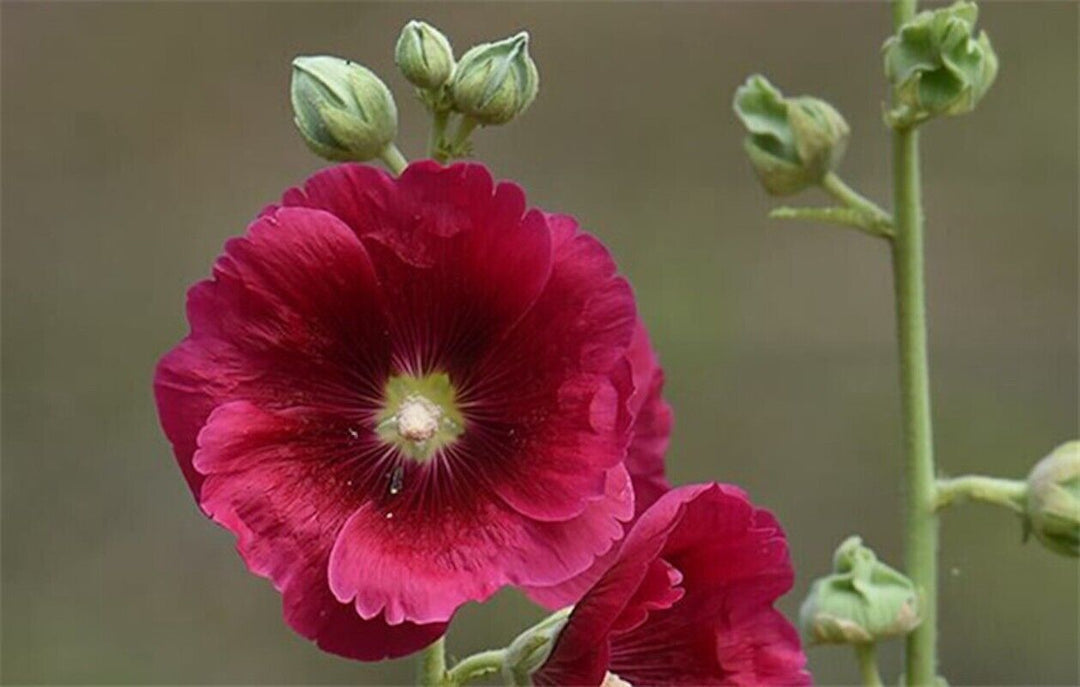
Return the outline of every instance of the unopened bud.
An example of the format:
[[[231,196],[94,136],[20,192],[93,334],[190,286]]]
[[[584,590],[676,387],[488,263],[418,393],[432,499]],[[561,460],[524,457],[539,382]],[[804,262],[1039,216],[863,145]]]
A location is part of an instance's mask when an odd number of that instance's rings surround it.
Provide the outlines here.
[[[784,98],[781,92],[760,75],[754,75],[735,92],[734,111],[748,131],[744,147],[760,180],[769,193],[780,196],[793,194],[819,182],[838,165],[846,149],[850,128],[840,113],[825,101],[811,97]]]
[[[1026,527],[1047,548],[1059,554],[1074,557],[1080,556],[1080,441],[1071,441],[1060,446],[1037,464],[1028,477],[1028,496],[1026,514]]]
[[[560,633],[565,626],[573,608],[567,607],[552,614],[514,639],[505,651],[502,669],[505,684],[523,685],[531,683],[529,676],[540,668],[548,658]]]
[[[397,132],[397,111],[392,95],[384,83],[372,72],[361,65],[333,56],[296,57],[293,61],[291,97],[296,125],[308,146],[319,156],[334,161],[366,161],[376,158],[395,139]]]
[[[921,12],[901,27],[898,34],[885,41],[883,49],[886,76],[895,89],[893,107],[886,114],[887,124],[899,128],[908,128],[936,116],[956,116],[972,111],[994,82],[998,71],[998,61],[986,32],[974,33],[979,9],[974,3],[962,0],[946,8]]]
[[[800,623],[808,643],[863,644],[907,634],[919,624],[918,596],[912,582],[901,573],[879,561],[873,551],[863,545],[859,537],[853,536],[843,542],[834,554],[834,573],[816,580],[800,611]]]
[[[528,52],[528,33],[523,32],[501,41],[473,47],[463,55],[450,84],[450,92],[454,108],[484,125],[494,125],[503,124],[520,115],[529,107],[537,95],[539,82],[538,72],[535,64]]]
[[[401,33],[395,49],[395,62],[407,80],[419,88],[429,90],[438,89],[450,79],[455,67],[453,52],[448,39],[437,29],[423,21],[414,20],[407,23]]]

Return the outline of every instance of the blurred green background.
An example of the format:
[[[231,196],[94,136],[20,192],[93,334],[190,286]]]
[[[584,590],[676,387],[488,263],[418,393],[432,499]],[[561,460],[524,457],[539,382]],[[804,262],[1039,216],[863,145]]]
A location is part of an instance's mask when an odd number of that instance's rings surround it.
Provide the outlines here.
[[[897,379],[889,264],[885,246],[848,231],[767,221],[771,202],[754,182],[729,105],[734,87],[759,69],[787,92],[820,94],[846,113],[854,134],[842,175],[888,206],[888,141],[880,120],[884,88],[878,51],[890,21],[880,3],[513,4],[5,3],[2,10],[3,433],[2,494],[2,679],[22,683],[405,683],[413,674],[410,660],[366,665],[326,656],[285,628],[275,591],[245,571],[228,534],[199,515],[158,427],[151,395],[151,372],[158,357],[184,335],[183,291],[205,275],[225,239],[240,232],[256,211],[320,166],[293,131],[287,96],[289,61],[295,54],[334,53],[364,62],[383,75],[399,97],[405,154],[421,154],[426,120],[391,62],[398,27],[417,16],[443,27],[459,49],[528,27],[542,75],[541,96],[523,120],[477,135],[476,157],[524,185],[536,206],[572,213],[609,245],[632,282],[668,373],[668,394],[678,414],[668,471],[676,483],[716,479],[739,483],[778,514],[788,530],[799,579],[782,606],[790,614],[841,538],[858,531],[889,561],[901,562]],[[946,470],[1020,476],[1054,445],[1077,435],[1078,7],[1075,3],[984,3],[982,19],[1004,64],[998,82],[974,115],[925,127],[924,149],[933,384],[940,463]],[[955,684],[1074,684],[1078,681],[1078,565],[1021,541],[1020,524],[1008,513],[970,504],[947,514],[942,534],[942,672]],[[449,636],[457,654],[497,645],[540,614],[512,592],[464,609]],[[809,656],[820,684],[856,681],[848,650],[816,649]],[[894,682],[900,668],[896,645],[887,647],[882,666]]]

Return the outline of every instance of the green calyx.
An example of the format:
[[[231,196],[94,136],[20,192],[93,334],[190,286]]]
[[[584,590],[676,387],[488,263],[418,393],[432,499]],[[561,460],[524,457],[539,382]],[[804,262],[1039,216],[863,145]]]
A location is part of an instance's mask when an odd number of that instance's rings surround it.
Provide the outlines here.
[[[520,685],[532,685],[530,675],[537,671],[547,660],[560,633],[565,626],[574,607],[567,607],[557,611],[536,625],[522,633],[512,641],[505,651],[501,671],[505,684]]]
[[[946,8],[921,12],[901,27],[898,33],[886,41],[883,48],[885,72],[895,91],[893,106],[885,115],[886,123],[895,128],[909,128],[937,116],[956,116],[972,111],[990,88],[998,72],[998,60],[985,31],[975,35],[978,8],[974,3],[962,0]]]
[[[506,123],[523,113],[535,99],[539,84],[538,70],[528,51],[528,33],[522,32],[505,40],[474,46],[463,55],[449,84],[449,90],[454,109],[483,125],[497,125]]]
[[[383,407],[376,417],[376,433],[386,443],[395,447],[406,457],[423,462],[429,460],[441,449],[453,444],[465,429],[465,420],[456,403],[456,392],[446,373],[433,373],[422,377],[416,377],[405,374],[392,376],[385,386]]]
[[[1058,447],[1034,467],[1028,478],[1028,495],[1025,519],[1025,530],[1033,535],[1048,549],[1058,554],[1073,557],[1080,557],[1080,441],[1070,441]]]
[[[295,57],[292,64],[291,98],[296,125],[309,148],[319,156],[332,161],[368,161],[380,156],[393,142],[397,135],[398,119],[395,102],[388,88],[374,73],[362,66],[341,58],[330,56]]]
[[[873,551],[862,544],[861,538],[854,536],[844,541],[834,554],[834,573],[816,580],[800,611],[800,625],[809,644],[863,644],[874,643],[881,639],[905,635],[920,624],[918,597],[913,583],[900,572],[879,561]]]
[[[748,132],[744,147],[761,182],[769,193],[780,196],[790,195],[821,182],[829,172],[837,167],[846,150],[850,129],[842,115],[826,101],[807,96],[787,98],[762,75],[753,75],[736,91],[733,108]]]
[[[401,33],[395,48],[395,63],[408,81],[418,88],[424,90],[436,90],[448,82],[455,68],[454,56],[449,40],[437,29],[424,21],[414,20],[407,23]]]

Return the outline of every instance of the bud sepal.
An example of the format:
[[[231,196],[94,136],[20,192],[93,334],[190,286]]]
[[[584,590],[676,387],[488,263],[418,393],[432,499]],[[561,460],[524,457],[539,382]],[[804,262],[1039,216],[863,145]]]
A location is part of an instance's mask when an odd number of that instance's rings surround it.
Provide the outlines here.
[[[450,80],[456,66],[452,48],[446,36],[428,23],[417,20],[411,20],[403,28],[395,47],[395,63],[406,79],[418,89],[432,91],[438,90]]]
[[[844,541],[834,554],[834,572],[815,581],[800,610],[800,624],[808,644],[870,644],[882,639],[906,635],[921,622],[917,592],[912,582],[900,572],[879,561],[871,549],[863,545],[860,537],[854,536]]]
[[[473,47],[463,55],[449,84],[450,97],[455,110],[483,125],[497,125],[506,123],[523,113],[535,99],[539,85],[538,70],[528,51],[528,33],[522,32],[504,40]]]
[[[294,112],[294,121],[308,147],[319,156],[332,161],[368,161],[382,156],[396,138],[398,122],[396,105],[388,88],[374,73],[359,64],[333,56],[296,57],[292,64],[291,100]]]
[[[747,129],[744,147],[761,182],[769,193],[780,196],[791,195],[820,182],[839,165],[846,148],[851,129],[841,114],[826,101],[807,96],[787,98],[762,75],[754,75],[736,90],[733,106],[735,113]]]
[[[1080,556],[1080,441],[1070,441],[1058,447],[1036,465],[1027,478],[1028,490],[1025,519],[1025,531],[1032,534],[1047,548],[1056,553],[1074,558]]]
[[[975,35],[978,8],[974,3],[962,0],[947,8],[923,11],[901,27],[898,33],[884,42],[883,51],[886,76],[894,88],[894,106],[885,113],[886,123],[895,128],[910,128],[936,116],[955,116],[971,112],[993,84],[998,71],[998,60],[985,31]]]

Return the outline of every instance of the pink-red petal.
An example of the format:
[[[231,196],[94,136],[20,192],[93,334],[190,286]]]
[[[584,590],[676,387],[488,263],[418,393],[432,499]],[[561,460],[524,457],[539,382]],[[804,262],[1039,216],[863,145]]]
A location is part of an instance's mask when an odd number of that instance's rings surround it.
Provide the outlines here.
[[[664,461],[672,424],[671,408],[662,397],[663,374],[643,323],[638,320],[627,356],[630,367],[633,391],[628,402],[628,412],[634,415],[631,441],[627,451],[626,467],[631,479],[634,493],[635,515],[639,515],[671,488],[666,478]],[[613,563],[616,559],[620,543],[617,543],[588,569],[573,578],[554,586],[531,588],[524,590],[532,600],[550,609],[555,609],[576,603]],[[571,231],[574,226],[557,218]],[[628,532],[633,523],[632,519],[625,526]]]
[[[446,631],[446,623],[391,622],[383,616],[360,618],[350,605],[338,602],[329,590],[326,573],[331,544],[356,503],[343,498],[338,486],[350,481],[349,442],[325,436],[320,418],[303,411],[268,412],[242,400],[217,407],[198,437],[199,448],[192,463],[206,477],[202,490],[202,507],[213,519],[236,534],[238,550],[252,572],[270,579],[282,593],[286,621],[300,634],[314,640],[327,651],[362,660],[376,660],[410,654],[432,642]],[[338,459],[326,465],[321,461],[336,455]]]
[[[810,682],[796,632],[771,605],[792,584],[792,573],[782,532],[771,515],[754,507],[739,489],[713,484],[678,488],[665,495],[640,517],[619,551],[618,559],[577,605],[545,665],[533,679],[538,684],[598,684],[609,670],[632,684],[670,685],[802,685]]]
[[[363,246],[346,226],[326,212],[285,208],[258,219],[244,237],[231,240],[214,267],[214,278],[194,285],[188,295],[189,336],[160,360],[155,376],[154,389],[162,425],[190,487],[197,497],[202,477],[190,466],[197,435],[214,407],[230,400],[256,400],[272,408],[311,403],[340,406],[381,392],[380,369],[385,368],[390,351],[385,334],[383,308],[373,267]]]

